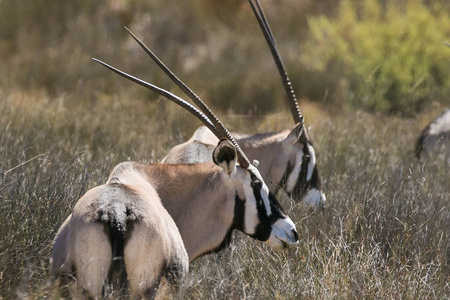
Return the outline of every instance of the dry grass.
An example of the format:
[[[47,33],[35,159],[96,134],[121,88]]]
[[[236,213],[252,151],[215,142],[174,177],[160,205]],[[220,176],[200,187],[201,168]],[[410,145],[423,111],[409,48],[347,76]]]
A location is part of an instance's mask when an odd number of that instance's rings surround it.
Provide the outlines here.
[[[450,199],[449,166],[437,158],[419,163],[413,158],[413,145],[418,134],[415,121],[389,117],[350,112],[334,114],[323,120],[315,120],[314,136],[328,202],[326,211],[310,213],[283,195],[278,195],[292,219],[296,221],[301,239],[299,247],[283,252],[277,252],[241,234],[236,234],[232,246],[220,254],[203,257],[191,264],[190,274],[179,290],[172,293],[171,298],[206,299],[267,299],[330,298],[441,299],[449,297],[450,213],[448,208]],[[48,278],[48,262],[52,240],[58,227],[69,213],[75,202],[86,190],[103,182],[115,164],[128,159],[146,162],[157,161],[172,146],[188,137],[199,123],[193,123],[192,118],[173,105],[160,100],[150,103],[115,96],[111,99],[100,96],[92,105],[74,105],[75,98],[69,96],[50,99],[41,92],[32,93],[2,92],[0,110],[0,196],[2,225],[0,229],[0,295],[7,299],[15,297],[42,298],[57,298],[59,294]],[[263,118],[239,118],[239,128],[252,128],[249,124],[258,124],[267,130],[276,130],[289,125],[289,120],[276,115]],[[224,117],[226,123],[236,122],[236,116]],[[161,108],[167,115],[166,119],[161,117]],[[310,120],[315,117],[306,110]]]

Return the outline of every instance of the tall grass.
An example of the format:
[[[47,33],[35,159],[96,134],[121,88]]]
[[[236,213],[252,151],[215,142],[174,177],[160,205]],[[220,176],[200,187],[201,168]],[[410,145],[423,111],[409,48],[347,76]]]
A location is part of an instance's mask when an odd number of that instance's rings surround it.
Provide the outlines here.
[[[281,193],[280,199],[299,230],[300,246],[285,252],[276,252],[238,232],[231,247],[216,255],[205,256],[192,263],[189,276],[179,290],[170,294],[171,299],[225,298],[259,299],[336,298],[440,299],[449,297],[450,212],[448,208],[450,196],[449,167],[443,159],[430,159],[419,163],[414,157],[413,146],[418,133],[416,123],[411,120],[349,112],[317,121],[313,133],[328,201],[325,212],[310,212]],[[73,106],[71,98],[47,99],[45,94],[3,93],[0,109],[0,169],[0,220],[0,295],[7,299],[14,297],[58,297],[59,292],[49,279],[48,266],[51,244],[56,231],[79,197],[89,189],[104,182],[114,165],[128,159],[144,162],[158,161],[169,147],[187,138],[199,124],[192,122],[192,118],[163,100],[148,104],[142,100],[131,101],[127,98],[99,99],[95,106]],[[255,122],[267,129],[276,130],[290,126],[289,120],[280,114],[265,120],[240,120],[240,130]],[[161,106],[168,117],[161,117]],[[224,118],[226,123],[233,121],[232,117]],[[22,103],[34,103],[32,108]]]

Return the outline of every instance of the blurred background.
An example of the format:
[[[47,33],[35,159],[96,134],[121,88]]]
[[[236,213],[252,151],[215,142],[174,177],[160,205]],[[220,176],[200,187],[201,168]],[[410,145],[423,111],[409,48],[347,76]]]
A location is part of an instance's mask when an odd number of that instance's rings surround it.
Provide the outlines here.
[[[229,113],[259,115],[287,110],[284,93],[268,48],[247,2],[243,0],[151,0],[76,0],[72,1],[44,0],[37,1],[17,0],[0,0],[0,89],[8,94],[13,91],[37,95],[37,101],[62,95],[78,105],[108,100],[114,94],[126,94],[128,99],[142,97],[157,100],[157,96],[120,78],[91,61],[91,57],[96,57],[172,91],[174,86],[130,37],[122,27],[127,26],[153,50],[168,66],[209,104],[214,108]],[[412,0],[387,1],[323,0],[261,0],[302,107],[312,103],[316,104],[323,110],[355,109],[410,117],[427,110],[450,105],[450,48],[441,43],[450,40],[450,2],[443,0],[426,1]]]

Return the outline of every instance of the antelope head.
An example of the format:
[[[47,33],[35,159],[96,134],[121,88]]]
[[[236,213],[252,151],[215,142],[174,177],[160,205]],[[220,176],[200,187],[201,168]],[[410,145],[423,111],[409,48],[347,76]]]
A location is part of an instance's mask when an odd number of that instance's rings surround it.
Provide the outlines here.
[[[291,83],[276,45],[274,38],[267,20],[258,0],[248,0],[251,6],[253,12],[259,24],[274,59],[282,81],[287,97],[289,105],[295,124],[294,128],[282,143],[283,151],[288,155],[280,155],[275,162],[275,166],[279,166],[285,171],[279,182],[279,186],[284,188],[285,191],[292,194],[296,198],[303,198],[305,202],[315,208],[323,208],[326,201],[326,197],[321,191],[321,180],[318,171],[315,152],[304,123],[304,118],[299,108],[297,99]],[[287,168],[283,167],[287,165]]]
[[[235,198],[236,204],[235,208],[234,223],[235,228],[258,240],[267,244],[272,248],[276,250],[281,250],[298,242],[298,236],[295,226],[289,217],[287,217],[282,207],[274,195],[270,192],[258,170],[254,164],[249,163],[244,154],[232,142],[227,139],[222,139],[216,148],[213,153],[213,162],[224,170],[225,184],[235,186],[236,192]]]

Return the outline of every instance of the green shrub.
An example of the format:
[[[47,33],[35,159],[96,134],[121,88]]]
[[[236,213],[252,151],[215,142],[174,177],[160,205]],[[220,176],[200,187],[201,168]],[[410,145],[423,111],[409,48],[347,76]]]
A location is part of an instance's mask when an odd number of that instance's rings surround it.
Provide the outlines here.
[[[314,76],[310,76],[316,83],[312,85],[317,88],[317,82],[323,82],[322,91],[317,94],[324,94],[323,89],[329,89],[334,101],[349,100],[348,105],[373,111],[407,114],[420,110],[429,101],[438,101],[450,103],[448,96],[450,92],[450,50],[440,43],[450,38],[450,16],[443,3],[435,2],[427,5],[421,0],[391,1],[384,5],[377,0],[362,1],[344,0],[340,2],[337,15],[333,19],[322,16],[316,16],[309,19],[311,37],[305,44],[302,57],[303,63]]]
[[[95,102],[94,90],[111,95],[123,92],[131,98],[149,97],[141,87],[132,85],[92,62],[90,57],[97,57],[148,81],[178,93],[173,84],[146,56],[122,27],[127,26],[155,51],[167,65],[212,107],[225,112],[260,115],[287,109],[285,95],[268,48],[246,1],[233,0],[223,1],[130,0],[112,1],[77,0],[65,3],[55,0],[30,1],[24,0],[1,0],[0,5],[0,64],[5,71],[0,73],[0,87],[30,90],[43,89],[53,96],[75,94],[80,101]],[[429,1],[425,4],[417,0],[403,0],[381,5],[379,0],[360,2],[352,0],[333,1],[325,0],[315,2],[287,0],[281,5],[275,1],[263,4],[285,64],[298,97],[316,100],[324,99],[340,107],[346,105],[369,110],[410,113],[420,109],[430,100],[450,103],[450,76],[450,48],[442,45],[441,41],[450,41],[449,1],[439,0]]]

